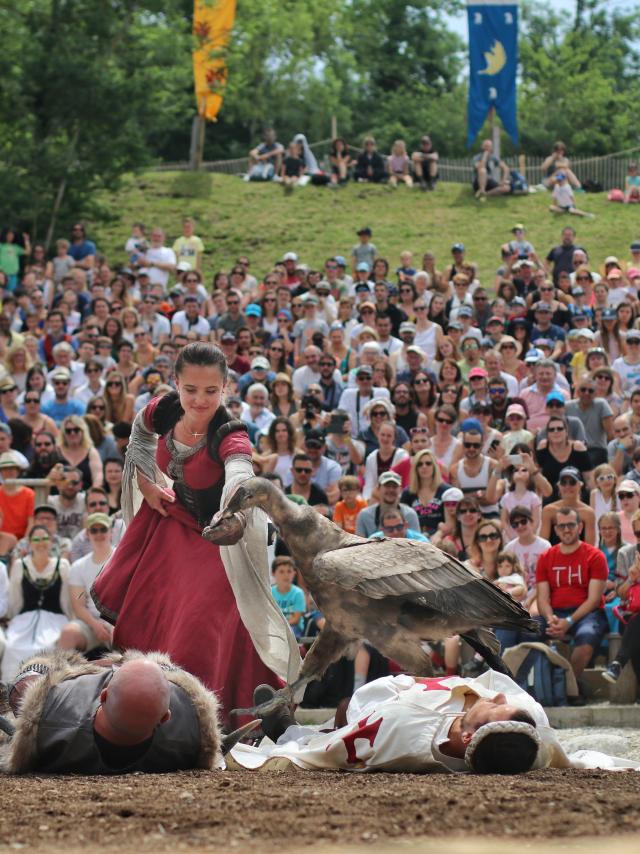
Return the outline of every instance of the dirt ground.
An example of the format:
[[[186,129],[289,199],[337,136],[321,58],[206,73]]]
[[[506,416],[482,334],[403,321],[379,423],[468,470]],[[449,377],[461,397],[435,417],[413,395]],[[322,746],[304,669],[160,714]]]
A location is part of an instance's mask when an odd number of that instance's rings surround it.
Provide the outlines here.
[[[41,848],[50,851],[92,850],[98,846],[117,851],[183,849],[277,851],[308,848],[309,844],[367,844],[435,837],[481,837],[565,839],[640,833],[640,773],[570,770],[539,771],[522,777],[476,777],[461,775],[365,775],[294,771],[187,772],[170,775],[134,775],[109,778],[35,777],[0,778],[0,848]]]

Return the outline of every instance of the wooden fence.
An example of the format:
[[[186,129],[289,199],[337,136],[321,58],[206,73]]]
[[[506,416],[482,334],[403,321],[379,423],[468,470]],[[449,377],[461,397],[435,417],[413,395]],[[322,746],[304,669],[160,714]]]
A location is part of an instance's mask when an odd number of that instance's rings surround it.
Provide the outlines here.
[[[623,188],[629,162],[640,155],[640,146],[634,149],[599,157],[573,159],[570,166],[581,181],[591,180],[600,183],[605,191],[616,187]],[[470,158],[441,158],[439,162],[439,171],[441,180],[454,183],[471,184],[473,179],[473,169]],[[541,166],[544,158],[519,155],[504,158],[510,169],[522,171],[532,187],[540,183],[543,177]],[[232,175],[243,175],[248,169],[247,157],[230,160],[205,161],[202,165],[203,170],[211,172]],[[324,168],[328,168],[328,157],[331,139],[311,143],[310,147]],[[189,163],[185,162],[161,164],[155,167],[156,171],[185,171],[189,169]],[[351,149],[355,154],[361,150],[352,145]]]

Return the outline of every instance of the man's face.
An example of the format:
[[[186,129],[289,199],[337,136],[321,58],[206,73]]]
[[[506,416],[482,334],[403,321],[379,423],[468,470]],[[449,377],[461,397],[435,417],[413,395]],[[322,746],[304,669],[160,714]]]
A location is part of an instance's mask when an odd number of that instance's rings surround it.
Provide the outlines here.
[[[477,433],[465,433],[463,436],[463,440],[464,456],[470,460],[474,460],[480,455],[482,447],[482,437]]]
[[[310,458],[314,463],[320,460],[323,453],[324,445],[318,441],[314,440],[305,441],[305,451]]]
[[[503,404],[507,395],[507,389],[503,384],[495,383],[489,383],[489,394],[491,402],[499,406]]]
[[[463,716],[462,725],[463,732],[472,734],[482,726],[490,722],[511,720],[519,710],[516,706],[508,705],[504,694],[498,694],[493,699],[481,698],[474,703]]]
[[[55,445],[52,439],[45,435],[41,434],[34,439],[34,447],[38,458],[48,459],[55,449]],[[0,433],[0,453],[7,449],[2,447],[4,438],[8,440],[10,438]]]
[[[399,513],[395,516],[390,516],[386,518],[382,526],[382,529],[386,537],[393,538],[404,538],[408,527],[403,517]]]
[[[93,344],[85,341],[79,347],[78,352],[79,360],[86,363],[91,359],[95,352],[95,348]]]
[[[563,245],[568,246],[572,244],[574,237],[574,233],[573,229],[569,228],[564,228],[562,234],[562,241]]]
[[[48,325],[49,330],[52,335],[59,335],[62,329],[63,322],[59,315],[54,315],[49,318]]]
[[[317,348],[313,347],[307,347],[304,352],[304,358],[306,366],[310,368],[317,373],[319,364],[320,356],[320,352]]]
[[[323,356],[320,360],[319,365],[321,378],[326,381],[331,379],[333,375],[335,368],[335,363],[331,360]]]
[[[75,224],[72,228],[72,240],[75,242],[82,241],[84,238],[84,230],[83,226],[79,224]]]
[[[582,523],[575,518],[577,514],[573,513],[565,515],[558,513],[556,515],[555,530],[558,537],[562,544],[567,546],[575,544],[579,539],[580,534],[582,530]]]
[[[88,528],[88,536],[92,546],[95,548],[103,545],[109,539],[110,533],[110,529],[104,525],[100,524],[95,524]]]
[[[60,491],[63,496],[68,499],[71,500],[82,490],[82,478],[78,473],[72,472],[66,477],[61,486]]]
[[[248,402],[250,406],[259,410],[264,409],[267,403],[267,395],[261,390],[256,389],[249,393],[247,397]]]
[[[379,490],[382,501],[386,504],[398,504],[401,490],[401,485],[393,482],[388,482],[379,486]]]
[[[10,449],[12,437],[3,432],[0,432],[0,453],[6,452]]]
[[[235,294],[230,294],[227,298],[227,306],[228,310],[231,315],[237,315],[240,310],[240,297]]]
[[[198,316],[199,313],[197,301],[190,300],[185,302],[185,311],[187,318],[191,321],[195,320]]]
[[[539,328],[546,328],[550,325],[552,316],[551,312],[543,311],[535,311],[535,317],[536,323]]]
[[[69,367],[72,358],[72,354],[65,349],[56,353],[55,357],[54,357],[57,364],[64,367]]]
[[[387,300],[388,296],[388,291],[387,286],[383,283],[377,283],[374,288],[374,294],[377,302],[383,302]]]
[[[578,386],[578,395],[580,402],[584,407],[591,406],[593,402],[595,394],[595,385],[593,382],[586,380],[581,380]]]
[[[378,333],[383,340],[386,340],[389,336],[391,332],[391,322],[390,318],[386,317],[379,317],[376,321],[376,326]]]
[[[295,461],[292,467],[292,475],[295,482],[301,487],[306,489],[308,486],[312,476],[313,472],[312,464],[310,460],[304,460],[300,459]]]
[[[57,532],[57,519],[55,515],[46,511],[42,511],[35,514],[34,519],[34,525],[40,525],[45,527],[53,537]]]
[[[368,374],[363,374],[361,373],[356,376],[357,387],[361,395],[370,396],[372,389],[373,384],[373,380],[372,375]]]
[[[55,379],[53,382],[56,399],[63,400],[67,398],[69,390],[69,380],[63,379]]]
[[[164,233],[159,229],[153,229],[151,233],[151,242],[152,246],[157,247],[155,248],[162,246],[164,241]]]
[[[550,367],[538,367],[536,371],[536,382],[540,389],[551,389],[555,382],[555,371]]]
[[[513,519],[511,526],[518,536],[526,537],[530,535],[532,527],[532,521],[524,516],[518,516]]]
[[[108,501],[106,497],[100,493],[94,492],[90,492],[87,498],[87,510],[89,514],[97,512],[108,512]]]

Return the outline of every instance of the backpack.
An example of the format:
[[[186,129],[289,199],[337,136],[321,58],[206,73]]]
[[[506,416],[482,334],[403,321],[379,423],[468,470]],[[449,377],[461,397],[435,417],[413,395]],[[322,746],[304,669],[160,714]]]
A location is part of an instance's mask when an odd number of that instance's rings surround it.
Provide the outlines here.
[[[515,680],[520,687],[527,692],[544,707],[567,706],[566,678],[564,669],[553,664],[544,653],[533,648],[528,653],[522,664],[515,675]],[[529,684],[532,676],[533,684]]]
[[[525,176],[520,173],[516,170],[511,170],[510,174],[511,192],[516,195],[521,194],[527,194],[529,191],[529,184]]]
[[[601,182],[595,179],[586,178],[582,183],[583,190],[587,193],[599,193],[604,191],[604,188]]]

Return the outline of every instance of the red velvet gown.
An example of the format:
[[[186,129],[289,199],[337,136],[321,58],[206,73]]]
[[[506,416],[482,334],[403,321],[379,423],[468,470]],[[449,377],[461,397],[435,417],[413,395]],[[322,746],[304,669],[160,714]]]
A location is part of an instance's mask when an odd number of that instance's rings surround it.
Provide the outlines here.
[[[261,661],[243,624],[221,558],[220,547],[203,539],[196,520],[176,496],[176,503],[164,505],[170,515],[163,517],[143,502],[114,553],[96,580],[93,591],[96,603],[106,619],[115,622],[114,643],[117,648],[165,652],[178,665],[199,678],[210,689],[215,691],[222,706],[222,719],[226,724],[231,709],[251,706],[254,687],[263,682],[279,688],[283,683]],[[223,467],[212,459],[204,445],[182,459],[184,482],[193,489],[205,489],[219,482],[224,474]],[[234,432],[221,441],[218,452],[222,463],[230,455],[252,453],[246,433]],[[159,438],[156,459],[159,468],[174,479],[168,468],[174,456],[170,433]],[[150,430],[153,402],[145,409],[145,420]],[[235,718],[234,726],[245,719]]]

